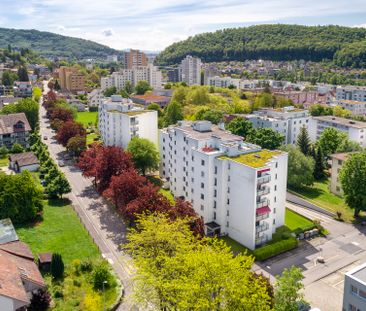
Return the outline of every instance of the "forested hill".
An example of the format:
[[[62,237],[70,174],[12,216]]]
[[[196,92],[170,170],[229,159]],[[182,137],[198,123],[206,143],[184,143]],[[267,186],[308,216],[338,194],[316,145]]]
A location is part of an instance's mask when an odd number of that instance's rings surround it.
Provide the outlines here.
[[[15,48],[28,48],[36,52],[42,56],[49,57],[59,57],[82,58],[91,57],[89,58],[105,57],[108,55],[116,53],[117,51],[106,46],[87,40],[65,36],[60,35],[48,32],[44,32],[35,30],[23,30],[0,28],[0,48],[7,48],[9,44]]]
[[[160,65],[168,65],[177,63],[188,54],[200,57],[206,62],[234,60],[241,61],[248,59],[262,59],[283,61],[288,60],[297,60],[301,59],[315,61],[326,59],[334,60],[339,66],[366,67],[366,29],[337,26],[308,26],[275,24],[277,25],[260,25],[247,27],[226,29],[210,33],[203,33],[173,44],[166,48],[156,59],[156,63]]]

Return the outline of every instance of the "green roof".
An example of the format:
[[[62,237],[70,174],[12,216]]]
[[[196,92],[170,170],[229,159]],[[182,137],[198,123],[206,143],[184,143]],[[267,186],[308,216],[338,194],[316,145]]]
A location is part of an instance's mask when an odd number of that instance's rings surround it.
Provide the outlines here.
[[[281,154],[281,152],[279,151],[263,150],[260,151],[246,154],[244,154],[234,157],[223,156],[219,157],[219,159],[224,160],[228,160],[240,163],[251,167],[256,168],[264,167],[273,157]]]

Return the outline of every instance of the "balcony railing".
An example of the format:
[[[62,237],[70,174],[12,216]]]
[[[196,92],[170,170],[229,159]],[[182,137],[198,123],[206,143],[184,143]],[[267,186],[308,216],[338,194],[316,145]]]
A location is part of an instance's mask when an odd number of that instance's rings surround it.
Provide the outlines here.
[[[138,131],[138,126],[134,125],[133,124],[130,128],[131,132],[135,132]]]
[[[260,208],[262,207],[269,206],[270,201],[267,199],[263,199],[265,200],[262,200],[258,202],[256,202],[256,208]]]
[[[256,233],[265,231],[269,229],[269,224],[267,222],[263,222],[261,225],[256,226]]]
[[[261,177],[258,177],[257,182],[259,184],[264,184],[270,182],[271,178],[271,176],[269,175],[265,175]]]
[[[270,188],[268,187],[264,187],[258,190],[257,191],[257,196],[261,196],[269,194],[270,190]]]
[[[268,219],[269,217],[269,213],[265,213],[267,214],[258,215],[256,216],[256,220],[257,222],[263,220]]]
[[[258,246],[263,244],[267,242],[267,237],[266,235],[262,235],[264,236],[255,239],[255,245]]]

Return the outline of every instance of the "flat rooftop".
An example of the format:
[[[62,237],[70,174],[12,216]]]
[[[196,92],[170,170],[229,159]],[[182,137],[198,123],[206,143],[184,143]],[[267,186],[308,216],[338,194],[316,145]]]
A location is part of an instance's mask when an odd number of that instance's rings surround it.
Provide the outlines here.
[[[283,152],[278,151],[264,150],[260,150],[260,151],[244,154],[234,157],[223,156],[218,158],[224,160],[229,160],[254,168],[259,168],[264,166],[274,157],[281,154]]]
[[[313,117],[314,120],[317,120],[329,123],[332,123],[346,126],[355,128],[359,128],[361,129],[366,128],[366,122],[357,121],[349,119],[331,116],[316,116],[318,117]]]
[[[364,264],[358,267],[353,270],[351,270],[348,274],[352,275],[355,278],[365,283],[366,283],[366,264]]]

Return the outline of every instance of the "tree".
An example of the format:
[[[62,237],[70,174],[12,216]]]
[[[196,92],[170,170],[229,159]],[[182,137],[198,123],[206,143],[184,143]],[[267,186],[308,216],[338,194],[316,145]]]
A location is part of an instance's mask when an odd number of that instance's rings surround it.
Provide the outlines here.
[[[365,150],[364,152],[352,154],[349,155],[343,165],[340,174],[340,179],[346,203],[348,204],[350,208],[354,209],[354,216],[358,218],[360,211],[366,211],[366,154]]]
[[[0,147],[0,158],[2,158],[2,159],[6,157],[9,152],[9,150],[5,147],[7,146],[4,146]]]
[[[77,165],[81,170],[83,172],[83,176],[87,177],[91,177],[94,178],[94,183],[96,186],[96,164],[97,158],[101,152],[101,149],[105,148],[101,144],[93,143],[87,150],[82,153],[78,160],[78,164]]]
[[[307,130],[305,126],[302,126],[300,130],[300,132],[297,139],[297,145],[300,149],[303,154],[307,156],[310,154],[310,150],[311,146],[310,138],[308,134]]]
[[[86,132],[82,124],[72,121],[68,121],[63,123],[56,136],[56,140],[64,146],[67,146],[67,144],[70,138],[77,136],[86,136]]]
[[[128,96],[132,94],[133,92],[133,87],[131,82],[130,81],[126,81],[125,85],[123,89],[126,93]]]
[[[40,102],[39,101],[42,95],[42,91],[41,89],[37,87],[33,87],[33,98],[36,102]]]
[[[166,108],[165,115],[165,125],[168,126],[174,124],[176,124],[178,121],[183,120],[183,109],[181,105],[177,101],[173,101],[173,99],[168,105]]]
[[[252,124],[252,123],[244,118],[240,117],[236,117],[226,125],[226,129],[230,131],[232,134],[241,136],[244,138],[245,138],[253,131]]]
[[[47,192],[51,198],[63,197],[61,196],[64,194],[66,194],[71,192],[71,187],[68,181],[63,173],[59,172],[58,173],[57,177],[53,179],[50,183],[48,183],[46,188]]]
[[[152,103],[148,105],[147,108],[149,110],[154,110],[158,112],[158,117],[161,117],[163,114],[162,110],[159,105],[160,104],[154,103]]]
[[[136,227],[132,229],[128,235],[128,243],[125,248],[132,256],[137,269],[135,279],[135,301],[145,307],[153,305],[159,310],[259,310],[264,311],[271,310],[271,299],[260,276],[255,278],[250,270],[253,263],[253,258],[241,254],[234,256],[230,249],[222,240],[206,238],[197,238],[190,230],[186,219],[178,219],[172,222],[164,213],[138,216]]]
[[[29,307],[27,309],[30,311],[44,311],[48,310],[49,307],[51,302],[51,296],[47,290],[45,289],[39,289],[34,293],[32,295],[31,302]]]
[[[200,109],[195,115],[195,119],[198,120],[206,120],[212,122],[213,124],[217,124],[221,122],[223,118],[224,115],[223,112],[216,110],[212,110],[208,108],[202,108],[204,109]]]
[[[62,279],[64,274],[64,265],[61,254],[57,253],[54,253],[52,254],[51,267],[50,269],[52,277],[57,280],[58,279]]]
[[[102,262],[102,263],[98,265],[94,268],[93,275],[93,285],[94,289],[98,290],[102,290],[104,286],[104,288],[106,288],[110,287],[111,283],[112,276],[109,268],[106,262]]]
[[[67,148],[68,152],[77,157],[83,152],[86,150],[86,136],[77,135],[73,137],[72,137],[68,140],[66,148]]]
[[[281,148],[288,153],[288,185],[294,187],[309,186],[313,184],[314,180],[313,171],[314,173],[314,160],[310,157],[305,156],[296,146],[288,145]]]
[[[103,91],[103,95],[106,97],[109,97],[117,93],[117,90],[115,86],[107,88]]]
[[[14,143],[11,150],[11,153],[16,154],[16,153],[20,153],[24,152],[24,148],[22,147],[23,146],[17,143]]]
[[[18,69],[17,76],[18,74],[19,80],[20,81],[26,82],[29,81],[28,72],[26,67],[24,66],[20,66]]]
[[[14,82],[14,81],[18,80],[18,75],[9,71],[5,71],[3,74],[2,79],[2,84],[6,86],[13,86]]]
[[[61,87],[57,79],[54,84],[54,88],[56,91],[60,91],[61,89]]]
[[[320,148],[321,148],[323,153],[325,157],[329,158],[330,155],[336,152],[336,151],[341,145],[343,141],[347,139],[347,135],[335,129],[336,128],[329,127],[324,130],[320,136],[319,139],[317,143]]]
[[[98,311],[102,310],[103,306],[102,302],[102,298],[98,294],[93,291],[90,291],[85,295],[82,306],[82,310],[87,311]]]
[[[143,95],[148,91],[152,90],[152,89],[148,82],[143,80],[139,80],[141,81],[138,81],[135,87],[135,91],[137,95]]]
[[[275,300],[274,311],[298,311],[298,307],[299,303],[303,302],[303,295],[300,291],[305,287],[302,283],[303,276],[300,268],[294,267],[289,268],[285,268],[281,276],[278,276],[275,286]]]
[[[336,151],[338,153],[348,152],[361,151],[362,149],[362,148],[358,142],[352,141],[347,138],[345,139],[343,139]]]
[[[315,159],[314,157],[315,162],[314,169],[314,178],[317,180],[319,180],[325,177],[325,172],[326,166],[325,161],[321,147],[318,147],[315,152]]]
[[[284,140],[284,135],[281,134],[274,130],[270,128],[258,128],[252,131],[251,131],[246,140],[247,141],[251,143],[256,144],[263,148],[273,150],[278,148],[283,144]]]
[[[7,105],[0,111],[4,114],[8,114],[19,113],[23,112],[26,116],[29,123],[33,131],[36,128],[39,120],[39,103],[34,100],[31,98],[25,98],[16,103]]]
[[[74,118],[73,113],[71,109],[67,109],[59,107],[53,108],[50,116],[51,121],[55,119],[56,119],[60,120],[64,122],[73,120]]]
[[[135,168],[136,168],[143,174],[141,175],[146,175],[146,172],[157,170],[159,167],[159,153],[156,148],[156,146],[152,142],[147,139],[137,137],[133,137],[127,146],[127,151],[131,153]]]

